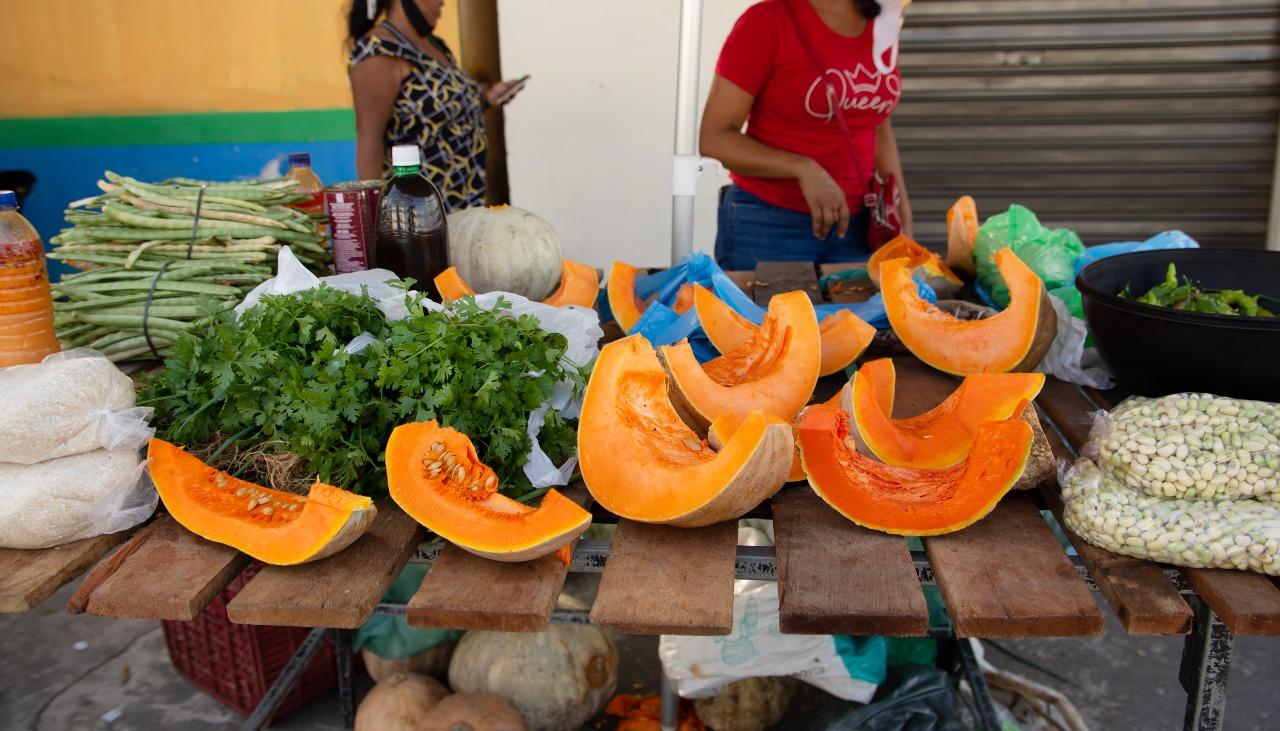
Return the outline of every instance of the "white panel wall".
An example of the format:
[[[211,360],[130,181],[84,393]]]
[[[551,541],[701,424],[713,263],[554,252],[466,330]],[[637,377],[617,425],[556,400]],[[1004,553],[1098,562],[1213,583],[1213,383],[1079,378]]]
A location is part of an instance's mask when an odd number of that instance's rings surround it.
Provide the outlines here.
[[[511,202],[549,220],[561,234],[567,256],[604,269],[616,258],[644,267],[670,264],[671,180],[679,0],[499,0],[502,67],[508,79],[531,73],[529,87],[505,110]],[[704,101],[720,47],[736,19],[753,0],[704,0],[701,97]],[[716,192],[728,178],[714,161],[703,173],[698,186],[695,246],[710,252],[714,244]]]

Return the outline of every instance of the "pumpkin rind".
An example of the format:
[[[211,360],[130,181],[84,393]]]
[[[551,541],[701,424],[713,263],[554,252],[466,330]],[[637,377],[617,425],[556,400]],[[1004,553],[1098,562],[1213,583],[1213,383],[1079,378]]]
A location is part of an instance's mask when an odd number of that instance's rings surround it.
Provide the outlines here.
[[[321,559],[341,551],[361,536],[372,523],[377,511],[370,498],[317,482],[306,497],[245,482],[212,467],[174,444],[153,438],[148,447],[149,470],[165,508],[182,526],[205,539],[230,546],[254,558],[273,565],[293,565]]]
[[[972,274],[976,272],[973,250],[979,227],[978,213],[975,200],[970,196],[965,195],[960,197],[948,210],[946,219],[948,232],[947,263],[952,269]]]
[[[568,259],[563,259],[561,268],[560,286],[542,303],[554,306],[578,306],[586,308],[593,308],[600,288],[595,269],[585,264]]]
[[[1032,445],[1031,427],[1020,418],[985,422],[979,426],[972,449],[964,462],[943,470],[927,470],[887,465],[855,452],[848,444],[849,416],[842,409],[807,409],[795,427],[804,466],[811,487],[831,507],[856,524],[887,533],[908,536],[938,535],[957,531],[985,517],[1017,481],[1023,471]]]
[[[724,448],[716,452],[684,423],[669,397],[667,376],[651,345],[638,334],[610,343],[601,351],[588,385],[579,421],[578,448],[583,479],[596,501],[616,515],[636,521],[694,527],[707,525],[740,516],[777,491],[785,481],[794,443],[789,426],[760,412],[750,412]]]
[[[822,355],[820,377],[841,371],[855,361],[869,346],[875,337],[876,329],[848,310],[840,310],[829,315],[819,323]],[[706,288],[694,284],[694,301],[701,327],[714,347],[721,353],[728,353],[748,343],[759,327],[735,311]]]
[[[419,718],[419,724],[413,727],[413,731],[527,731],[527,727],[520,713],[505,699],[492,693],[458,693],[446,697]]]
[[[741,420],[733,414],[723,414],[712,422],[709,428],[707,439],[709,445],[716,450],[722,450],[741,426]],[[786,479],[788,483],[804,480],[805,476],[798,452],[793,449],[792,463]],[[766,413],[767,420],[781,424],[786,424],[782,420]]]
[[[479,459],[468,436],[432,421],[400,425],[391,434],[385,452],[389,492],[393,500],[411,517],[446,540],[470,552],[489,559],[508,562],[528,561],[553,552],[580,536],[591,523],[590,513],[554,489],[549,490],[536,510],[498,493],[496,477]]]
[[[493,693],[508,701],[522,716],[530,731],[562,731],[579,729],[604,708],[616,689],[619,660],[616,647],[608,632],[595,626],[552,624],[539,633],[480,631],[467,632],[459,642],[449,673],[450,687],[462,693]]]
[[[455,266],[451,266],[433,278],[433,283],[444,301],[456,300],[468,296],[473,296],[477,293],[463,280]]]
[[[616,260],[611,267],[607,283],[607,296],[611,311],[615,320],[624,333],[629,333],[644,313],[646,305],[637,298],[635,292],[635,281],[638,271],[636,267]]]
[[[968,455],[981,422],[1009,419],[1023,403],[1034,399],[1043,387],[1045,376],[1039,373],[976,374],[967,377],[958,388],[937,406],[918,416],[901,419],[891,418],[896,376],[893,359],[885,358],[863,364],[845,389],[848,393],[849,411],[859,444],[880,460],[890,465],[939,470],[959,464]]]
[[[729,412],[742,419],[753,410],[762,410],[789,421],[803,408],[812,394],[821,368],[821,338],[814,308],[805,292],[797,291],[773,296],[764,322],[747,343],[703,365],[698,363],[687,340],[660,349],[662,360],[673,385],[673,402],[699,433],[705,433],[712,420]]]
[[[420,675],[400,672],[395,673],[376,683],[361,702],[356,712],[354,723],[355,731],[418,731],[418,720],[430,711],[449,695],[449,690],[434,679]]]
[[[453,212],[447,215],[450,260],[457,268],[462,279],[479,292],[504,291],[520,295],[539,302],[554,290],[560,275],[563,252],[559,237],[549,223],[526,210],[509,206],[494,207],[474,207]]]
[[[1047,292],[1038,276],[1006,247],[993,256],[1010,293],[1010,304],[1004,311],[983,320],[961,320],[942,311],[919,297],[906,259],[896,259],[884,262],[881,267],[881,285],[887,317],[899,339],[919,359],[938,370],[961,376],[982,373],[1023,372],[1033,370],[1048,351],[1057,332],[1057,320]]]

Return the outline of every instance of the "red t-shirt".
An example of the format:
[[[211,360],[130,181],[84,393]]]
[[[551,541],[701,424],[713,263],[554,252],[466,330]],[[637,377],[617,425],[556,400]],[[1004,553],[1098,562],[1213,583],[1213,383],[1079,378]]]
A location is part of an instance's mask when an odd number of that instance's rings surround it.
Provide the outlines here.
[[[749,8],[739,19],[724,43],[715,72],[754,96],[745,134],[769,146],[807,156],[822,164],[846,193],[851,213],[862,210],[862,197],[875,166],[876,127],[891,116],[901,96],[901,77],[896,68],[890,75],[881,75],[874,62],[872,48],[873,20],[869,20],[864,31],[856,38],[842,35],[828,27],[807,0],[765,0]],[[796,179],[784,178],[757,178],[734,173],[730,176],[736,185],[774,205],[803,212],[809,210]],[[840,127],[835,120],[825,89],[783,3],[790,2],[810,44],[834,88],[856,150],[858,170],[856,174]]]

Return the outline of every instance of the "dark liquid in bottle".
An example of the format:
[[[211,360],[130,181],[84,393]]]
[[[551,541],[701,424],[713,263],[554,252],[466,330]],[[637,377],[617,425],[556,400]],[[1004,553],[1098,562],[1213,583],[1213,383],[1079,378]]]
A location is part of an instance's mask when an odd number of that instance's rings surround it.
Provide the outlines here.
[[[377,219],[373,266],[388,269],[400,277],[416,279],[413,289],[424,293],[439,302],[441,297],[433,282],[435,277],[449,267],[449,248],[444,203],[438,189],[425,177],[419,174],[397,176],[390,179],[382,190]]]

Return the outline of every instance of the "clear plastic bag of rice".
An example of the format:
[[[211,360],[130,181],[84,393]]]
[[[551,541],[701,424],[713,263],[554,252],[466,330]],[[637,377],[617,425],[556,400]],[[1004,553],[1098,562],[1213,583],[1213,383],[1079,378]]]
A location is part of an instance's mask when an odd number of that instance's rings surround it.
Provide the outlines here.
[[[128,529],[146,520],[156,509],[157,494],[144,468],[145,464],[136,449],[99,449],[28,465],[0,463],[0,485],[5,485],[5,499],[0,502],[0,548],[41,549]]]
[[[1188,567],[1250,570],[1280,576],[1280,503],[1255,499],[1200,499],[1156,497],[1134,489],[1110,475],[1089,459],[1080,459],[1072,465],[1064,464],[1059,476],[1064,507],[1063,515],[1066,526],[1090,543],[1115,553]]]
[[[1197,393],[1184,393],[1154,398],[1130,398],[1108,413],[1098,412],[1083,454],[1091,458],[1111,476],[1133,489],[1155,497],[1217,500],[1249,498],[1280,501],[1280,405],[1259,401],[1236,399]]]
[[[153,409],[135,406],[135,392],[132,380],[101,354],[86,348],[51,354],[40,363],[0,369],[0,392],[4,399],[0,414],[0,463],[28,465],[96,450],[138,449],[147,442],[155,431],[147,425]]]

